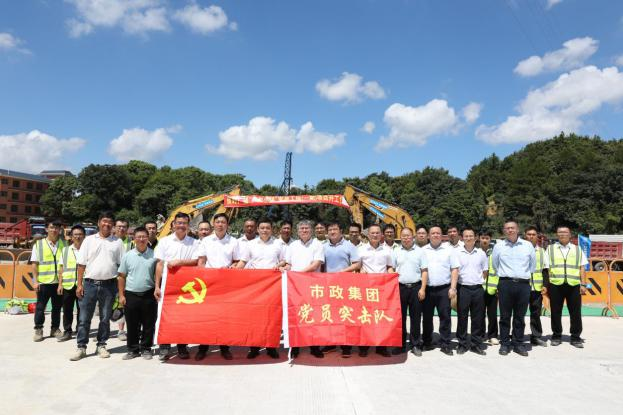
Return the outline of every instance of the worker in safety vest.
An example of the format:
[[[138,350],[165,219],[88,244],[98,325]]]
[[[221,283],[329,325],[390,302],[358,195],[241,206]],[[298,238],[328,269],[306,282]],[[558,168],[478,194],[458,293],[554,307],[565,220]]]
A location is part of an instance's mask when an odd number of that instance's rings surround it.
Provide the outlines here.
[[[72,332],[74,303],[77,308],[77,316],[76,320],[79,321],[80,308],[78,299],[76,295],[77,279],[77,256],[80,248],[85,237],[85,229],[80,225],[74,225],[71,229],[70,233],[72,245],[63,247],[61,258],[61,262],[59,266],[57,293],[62,296],[63,321],[63,335],[57,339],[60,343],[71,339]]]
[[[46,238],[38,240],[33,247],[30,260],[32,264],[33,279],[33,283],[37,296],[36,309],[34,317],[34,325],[35,333],[33,339],[36,343],[43,340],[43,329],[45,318],[45,310],[50,299],[52,303],[52,308],[51,337],[60,337],[62,333],[59,328],[60,326],[60,316],[62,304],[62,297],[57,294],[58,276],[58,267],[60,263],[62,250],[64,246],[63,240],[59,239],[62,225],[60,221],[47,221],[46,228],[47,234]]]
[[[130,251],[134,248],[134,244],[128,234],[129,226],[129,221],[122,219],[117,219],[115,225],[115,236],[120,240],[122,244],[124,249],[124,254]],[[127,341],[127,334],[125,330],[125,318],[121,317],[117,322],[118,326],[118,330],[117,337],[119,340],[124,342]],[[114,304],[113,309],[120,308],[119,303],[117,298]]]
[[[557,232],[558,242],[549,246],[546,253],[549,260],[549,284],[547,290],[550,298],[552,335],[550,343],[553,347],[561,344],[562,326],[561,320],[563,305],[566,300],[570,318],[571,345],[577,348],[583,348],[583,343],[580,337],[582,330],[581,308],[582,302],[581,295],[586,293],[586,275],[585,266],[589,263],[583,252],[578,246],[570,242],[571,236],[570,228],[566,226],[557,226]]]
[[[499,338],[497,316],[498,299],[497,295],[498,277],[492,265],[492,254],[491,240],[492,236],[491,232],[487,230],[482,230],[479,236],[479,246],[487,255],[489,268],[487,276],[483,284],[484,294],[485,312],[483,315],[483,333],[486,333],[485,340],[488,344],[495,345],[499,345]]]
[[[531,288],[529,305],[531,334],[530,341],[532,345],[547,347],[546,341],[542,340],[542,326],[540,317],[542,312],[543,294],[546,294],[547,290],[545,282],[547,281],[549,262],[543,248],[537,245],[538,241],[538,231],[536,227],[532,226],[528,226],[524,231],[526,240],[532,243],[536,254],[536,261],[535,272],[531,273],[530,286]]]

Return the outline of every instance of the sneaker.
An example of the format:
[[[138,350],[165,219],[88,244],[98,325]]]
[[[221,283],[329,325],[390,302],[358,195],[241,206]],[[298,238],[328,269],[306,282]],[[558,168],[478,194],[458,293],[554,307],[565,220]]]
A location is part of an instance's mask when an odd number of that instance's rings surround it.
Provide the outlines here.
[[[62,336],[58,337],[57,340],[59,342],[64,342],[70,340],[72,336],[71,334],[72,333],[67,331],[63,333]]]
[[[580,340],[575,340],[570,342],[571,346],[581,349],[584,348],[583,342]]]
[[[127,341],[127,335],[126,331],[122,331],[120,330],[117,335],[117,337],[119,340],[124,342]]]
[[[561,345],[561,339],[557,338],[552,338],[550,341],[551,346],[557,346]]]
[[[76,361],[80,360],[85,357],[86,357],[86,348],[81,348],[79,347],[74,354],[70,357],[70,361]]]
[[[145,360],[151,360],[153,356],[151,350],[143,350],[141,353],[142,358]]]
[[[35,342],[39,342],[43,341],[43,329],[35,329],[35,333],[33,337],[33,341]]]
[[[110,357],[110,353],[106,350],[106,346],[102,346],[97,346],[96,353],[100,358],[108,358]]]
[[[493,345],[496,346],[494,345],[499,345],[500,343],[498,339],[494,337],[493,337],[489,339],[489,344]]]
[[[171,355],[170,354],[170,349],[168,348],[162,348],[162,346],[159,350],[159,360],[164,362],[165,361],[169,359]]]
[[[539,338],[534,338],[532,339],[531,339],[530,343],[535,346],[547,347],[547,342]]]
[[[127,352],[122,358],[122,360],[130,360],[141,356],[142,355],[138,352]]]
[[[56,328],[52,329],[51,328],[50,337],[54,337],[58,339],[63,335],[63,334],[60,329]]]

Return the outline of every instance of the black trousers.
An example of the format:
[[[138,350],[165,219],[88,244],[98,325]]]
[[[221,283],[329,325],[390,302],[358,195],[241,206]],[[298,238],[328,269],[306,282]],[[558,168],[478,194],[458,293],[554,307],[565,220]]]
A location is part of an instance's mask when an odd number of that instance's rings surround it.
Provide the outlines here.
[[[560,339],[562,334],[562,324],[561,320],[564,301],[566,301],[570,319],[570,327],[571,341],[581,341],[582,326],[581,309],[582,302],[580,290],[580,286],[571,286],[565,283],[561,285],[550,284],[548,288],[549,298],[550,296],[551,318],[552,338],[556,339]]]
[[[45,310],[50,299],[52,303],[51,322],[51,329],[58,329],[60,326],[62,303],[62,296],[57,294],[58,283],[53,283],[51,284],[40,284],[37,293],[37,298],[36,307],[34,315],[34,329],[43,329],[45,320]]]
[[[459,341],[459,345],[468,348],[471,346],[479,347],[482,343],[484,314],[484,298],[482,285],[460,285],[458,289],[458,322],[456,334]],[[468,320],[471,315],[471,338],[469,343],[467,337]]]
[[[531,340],[541,338],[543,330],[540,317],[541,317],[542,306],[543,298],[541,292],[537,291],[531,290],[530,295],[530,301],[529,306],[530,314],[530,318]]]
[[[498,290],[500,310],[500,319],[499,323],[500,331],[500,341],[503,346],[518,346],[524,341],[525,321],[524,319],[527,311],[530,297],[530,286],[528,280],[518,282],[508,279],[499,278]],[[511,316],[513,329],[511,340]]]
[[[127,332],[127,346],[129,352],[139,352],[142,350],[150,350],[153,344],[157,314],[157,302],[153,295],[154,289],[140,293],[125,291],[126,302],[124,310]]]
[[[63,289],[62,301],[63,319],[63,326],[64,332],[71,333],[72,331],[73,320],[74,315],[73,313],[75,304],[77,311],[76,321],[79,322],[79,318],[80,310],[78,299],[76,295],[76,288],[75,284],[71,289]]]
[[[449,284],[440,286],[430,286],[426,287],[426,297],[423,306],[423,344],[428,345],[432,344],[433,325],[433,315],[436,308],[439,318],[440,347],[449,347],[451,338],[451,309],[450,300],[448,296]]]
[[[495,338],[499,337],[497,316],[498,298],[497,294],[490,295],[484,290],[484,299],[485,313],[483,313],[482,323],[483,331],[487,330],[486,331],[487,339]]]
[[[421,288],[421,281],[410,286],[400,283],[399,287],[402,318],[402,348],[406,347],[407,333],[407,313],[409,314],[410,320],[410,324],[409,337],[410,347],[421,347],[421,341],[420,337],[421,327],[421,323],[423,304],[418,297],[418,292]]]

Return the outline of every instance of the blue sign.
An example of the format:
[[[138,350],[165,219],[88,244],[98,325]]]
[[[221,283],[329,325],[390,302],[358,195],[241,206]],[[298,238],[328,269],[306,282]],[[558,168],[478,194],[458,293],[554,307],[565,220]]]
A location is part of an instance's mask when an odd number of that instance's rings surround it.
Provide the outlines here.
[[[591,243],[591,242],[590,238],[579,233],[578,238],[578,243],[580,248],[584,253],[587,259],[590,257]],[[590,270],[590,264],[585,265],[585,270],[588,271]]]
[[[210,199],[202,202],[201,202],[194,206],[195,209],[199,209],[206,206],[210,205],[214,203],[214,200]]]
[[[376,200],[372,199],[370,199],[370,203],[372,204],[378,208],[382,210],[389,208],[387,207],[389,206],[385,204]]]
[[[376,209],[372,207],[371,206],[370,210],[381,219],[384,218],[385,215],[377,209]]]

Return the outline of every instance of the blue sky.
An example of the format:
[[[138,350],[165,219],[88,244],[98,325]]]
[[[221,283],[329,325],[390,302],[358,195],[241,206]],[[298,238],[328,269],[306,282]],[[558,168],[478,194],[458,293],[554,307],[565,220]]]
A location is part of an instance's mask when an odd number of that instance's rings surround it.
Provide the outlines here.
[[[131,158],[174,167],[193,165],[215,173],[243,173],[257,185],[281,183],[285,151],[294,151],[293,175],[296,185],[315,184],[321,179],[360,176],[383,170],[398,175],[428,166],[443,167],[464,178],[471,166],[493,152],[504,156],[531,142],[565,131],[614,138],[623,138],[623,2],[602,0],[346,1],[240,1],[108,0],[24,1],[0,0],[0,167],[32,172],[47,168],[68,168],[76,173],[88,163],[119,163]],[[374,123],[374,130],[363,131],[364,123]]]

